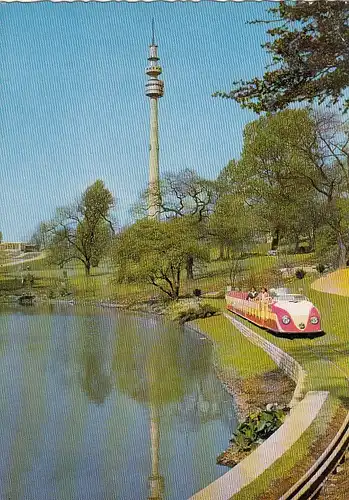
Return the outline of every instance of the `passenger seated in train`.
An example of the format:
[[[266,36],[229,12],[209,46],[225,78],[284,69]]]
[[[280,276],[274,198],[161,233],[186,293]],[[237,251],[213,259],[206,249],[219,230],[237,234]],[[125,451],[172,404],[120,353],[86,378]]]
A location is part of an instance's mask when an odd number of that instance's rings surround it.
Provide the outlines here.
[[[255,300],[257,298],[258,294],[258,293],[254,287],[251,287],[251,289],[248,293],[247,298],[247,300]]]
[[[258,295],[258,299],[263,302],[270,302],[271,297],[270,296],[268,292],[267,288],[263,287],[262,286],[261,291]]]

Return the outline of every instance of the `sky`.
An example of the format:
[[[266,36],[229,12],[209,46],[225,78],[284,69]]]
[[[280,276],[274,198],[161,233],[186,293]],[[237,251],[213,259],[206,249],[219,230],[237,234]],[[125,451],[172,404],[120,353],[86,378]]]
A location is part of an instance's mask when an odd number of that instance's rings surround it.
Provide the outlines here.
[[[188,3],[70,3],[55,4],[43,2],[36,4],[1,4],[0,83],[1,158],[0,227],[5,241],[26,241],[41,221],[51,219],[57,207],[73,203],[96,179],[102,179],[115,196],[117,221],[121,225],[131,221],[130,208],[147,185],[149,153],[149,100],[143,91],[146,80],[145,70],[151,38],[151,18],[155,17],[155,34],[165,85],[165,94],[159,103],[160,170],[178,172],[185,168],[195,169],[202,176],[213,179],[230,160],[240,156],[244,125],[257,117],[250,111],[241,109],[234,101],[211,97],[215,90],[231,90],[233,81],[262,75],[269,58],[260,45],[266,40],[265,25],[247,25],[245,21],[267,17],[266,10],[273,2],[216,3],[212,2]]]

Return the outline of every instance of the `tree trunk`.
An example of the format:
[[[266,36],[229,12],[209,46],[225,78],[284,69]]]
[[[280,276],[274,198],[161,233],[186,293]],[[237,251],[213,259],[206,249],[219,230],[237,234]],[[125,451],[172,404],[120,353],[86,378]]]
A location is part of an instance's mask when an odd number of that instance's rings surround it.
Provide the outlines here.
[[[297,254],[299,250],[299,236],[297,235],[296,237],[294,250],[294,254]]]
[[[223,243],[220,243],[219,252],[219,260],[224,260],[225,256],[225,251],[224,253],[225,248]]]
[[[84,263],[85,267],[85,275],[87,276],[91,275],[90,274],[91,265],[90,262],[86,262]]]
[[[315,246],[316,240],[315,231],[316,230],[312,229],[309,235],[309,251],[311,252],[315,250]]]
[[[271,250],[276,250],[278,247],[279,243],[280,233],[279,229],[276,229],[275,233],[274,234],[272,239]]]
[[[343,268],[346,267],[346,263],[347,259],[346,260],[347,250],[342,238],[342,235],[338,235],[337,241],[338,243],[338,266],[339,268]]]
[[[186,266],[187,279],[189,280],[193,280],[193,268],[194,260],[193,256],[188,256]]]

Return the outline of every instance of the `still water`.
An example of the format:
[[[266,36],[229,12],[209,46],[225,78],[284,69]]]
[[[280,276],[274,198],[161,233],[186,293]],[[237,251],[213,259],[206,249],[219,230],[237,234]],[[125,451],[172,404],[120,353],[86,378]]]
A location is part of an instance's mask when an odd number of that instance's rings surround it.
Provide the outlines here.
[[[79,307],[51,306],[1,309],[0,321],[0,500],[106,500],[155,499],[184,500],[228,470],[215,464],[216,456],[225,448],[236,424],[232,400],[223,389],[213,373],[211,344],[192,332],[186,331],[162,319],[131,315],[123,312]]]

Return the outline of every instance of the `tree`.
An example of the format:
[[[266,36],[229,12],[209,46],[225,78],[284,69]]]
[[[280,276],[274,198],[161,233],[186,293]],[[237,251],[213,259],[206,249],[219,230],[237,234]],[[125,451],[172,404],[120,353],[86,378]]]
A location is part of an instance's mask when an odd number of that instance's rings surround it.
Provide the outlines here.
[[[226,258],[235,259],[236,254],[242,254],[248,250],[258,234],[258,228],[255,222],[255,218],[252,210],[247,206],[242,197],[235,194],[225,194],[218,199],[214,212],[210,217],[207,230],[213,241],[226,250]]]
[[[276,114],[263,116],[247,125],[244,131],[244,141],[241,159],[235,168],[235,178],[239,185],[239,190],[245,201],[253,210],[254,217],[258,222],[260,230],[274,234],[273,247],[277,248],[281,235],[287,236],[305,234],[310,234],[316,221],[315,213],[320,194],[311,183],[319,174],[309,157],[310,152],[314,157],[319,158],[319,153],[314,121],[307,110],[286,110]]]
[[[322,220],[333,232],[337,243],[338,256],[337,265],[341,267],[345,267],[349,248],[348,234],[349,230],[347,213],[348,207],[347,201],[349,194],[349,131],[347,126],[332,113],[322,113],[312,117],[314,132],[314,138],[313,145],[309,143],[300,143],[301,153],[307,157],[306,168],[297,173],[299,179],[305,179],[309,188],[315,190],[322,202],[321,210]]]
[[[32,235],[29,242],[37,246],[40,250],[42,249],[46,249],[50,243],[50,239],[52,236],[48,223],[42,222],[41,222]]]
[[[331,103],[336,103],[343,97],[345,89],[349,86],[349,4],[342,1],[332,1],[296,2],[287,0],[268,10],[273,16],[273,27],[267,31],[272,40],[262,45],[272,57],[272,66],[268,68],[262,79],[256,77],[249,81],[234,82],[235,88],[228,93],[219,91],[213,95],[233,99],[243,106],[249,108],[258,113],[265,111],[275,111],[283,109],[291,103],[304,101],[309,102],[316,100],[321,103],[327,100]],[[349,98],[344,101],[344,110],[349,109]]]
[[[216,187],[215,183],[199,176],[195,171],[189,169],[185,169],[177,173],[170,172],[166,173],[161,179],[158,203],[161,218],[165,220],[175,217],[181,217],[187,215],[196,216],[199,221],[203,220],[212,211],[216,197]],[[137,217],[143,217],[147,214],[148,190],[145,190],[141,195],[140,200],[133,208],[133,214]]]
[[[106,188],[101,180],[98,180],[86,190],[79,201],[74,206],[58,209],[56,217],[50,224],[51,242],[49,248],[49,255],[51,260],[61,265],[74,259],[80,261],[84,264],[86,275],[90,274],[91,266],[97,266],[101,258],[106,255],[114,232],[112,221],[109,214],[114,202],[111,192]]]
[[[195,171],[189,169],[185,169],[177,173],[167,173],[161,178],[158,204],[160,211],[160,215],[163,220],[187,216],[191,216],[191,221],[193,225],[193,231],[200,230],[200,235],[203,240],[206,236],[204,227],[210,213],[212,213],[217,196],[217,186],[215,182],[200,177]],[[137,203],[133,209],[134,214],[143,217],[147,212],[148,190],[141,195],[141,200]],[[193,275],[194,257],[189,254],[186,266],[187,279],[193,279]]]
[[[236,178],[236,173],[238,166],[238,161],[234,159],[229,162],[221,171],[218,176],[216,181],[217,197],[218,198],[227,194],[239,193],[240,186],[239,185]]]
[[[192,223],[191,216],[175,218],[165,222],[160,222],[153,219],[146,219],[140,220],[117,236],[115,243],[113,255],[119,280],[131,280],[148,282],[159,289],[172,299],[177,299],[180,294],[182,272],[186,265],[189,256],[204,260],[208,260],[208,251],[198,242],[198,233]]]

